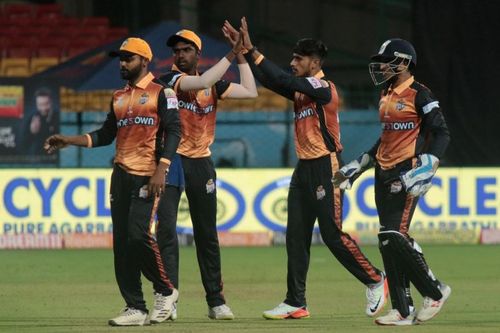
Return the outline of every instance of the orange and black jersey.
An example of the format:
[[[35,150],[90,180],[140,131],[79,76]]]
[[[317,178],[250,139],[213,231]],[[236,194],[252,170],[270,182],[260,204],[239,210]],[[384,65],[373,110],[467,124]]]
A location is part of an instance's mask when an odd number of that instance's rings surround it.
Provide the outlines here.
[[[171,88],[176,92],[179,103],[179,111],[181,123],[181,140],[177,152],[182,155],[187,157],[194,158],[207,157],[211,155],[209,147],[214,142],[216,121],[217,100],[225,98],[230,90],[230,82],[223,80],[219,80],[211,88],[195,91],[180,91],[179,84],[182,79],[186,74],[177,70],[173,70],[160,77],[160,81],[167,87]]]
[[[438,102],[428,88],[414,80],[413,76],[394,89],[390,87],[382,92],[379,107],[379,116],[382,127],[382,132],[379,139],[369,152],[371,156],[376,158],[382,169],[389,169],[394,167],[399,163],[423,153],[429,153],[441,159],[450,141],[449,132]]]
[[[170,161],[177,148],[180,137],[180,125],[177,99],[173,91],[164,87],[155,80],[153,74],[149,73],[143,79],[134,86],[127,85],[124,89],[118,90],[113,93],[110,110],[101,128],[88,134],[90,138],[89,147],[96,147],[108,145],[116,138],[116,152],[114,163],[117,164],[130,174],[141,175],[153,175],[159,160],[164,158]]]
[[[256,79],[267,88],[289,99],[294,101],[295,141],[296,153],[299,159],[315,159],[335,152],[339,153],[343,150],[340,140],[340,136],[338,112],[338,95],[334,84],[330,81],[325,81],[323,71],[318,72],[314,77],[297,77],[285,72],[269,60],[264,58],[257,66],[248,54],[247,60]]]

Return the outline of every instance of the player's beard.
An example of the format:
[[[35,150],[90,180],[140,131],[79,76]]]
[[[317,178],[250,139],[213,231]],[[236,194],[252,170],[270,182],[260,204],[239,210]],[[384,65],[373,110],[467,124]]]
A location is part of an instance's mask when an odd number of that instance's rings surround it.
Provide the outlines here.
[[[185,60],[183,61],[177,61],[175,64],[178,69],[182,72],[191,75],[195,73],[196,73],[197,62],[189,62]]]
[[[136,67],[129,70],[124,68],[121,69],[120,72],[122,79],[130,81],[135,81],[135,80],[139,75],[141,71],[141,67],[140,65]]]

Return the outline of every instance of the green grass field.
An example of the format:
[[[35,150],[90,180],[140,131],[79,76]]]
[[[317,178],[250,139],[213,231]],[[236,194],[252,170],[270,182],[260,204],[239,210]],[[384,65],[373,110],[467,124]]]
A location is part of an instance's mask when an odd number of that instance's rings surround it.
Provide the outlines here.
[[[363,332],[388,331],[453,333],[464,332],[500,332],[500,246],[424,246],[427,259],[436,274],[453,288],[451,297],[440,315],[431,321],[419,326],[393,328],[376,326],[364,313],[365,299],[363,286],[352,278],[336,261],[325,247],[313,246],[309,273],[307,295],[311,318],[302,320],[266,321],[261,316],[262,311],[275,306],[285,297],[286,256],[284,247],[264,248],[222,248],[223,272],[226,299],[237,317],[235,321],[221,322],[210,321],[206,316],[207,310],[195,256],[194,248],[181,248],[181,265],[179,318],[176,322],[138,328],[112,328],[107,326],[107,320],[116,315],[123,306],[114,278],[111,250],[17,251],[0,251],[0,332],[169,332],[234,332],[238,331],[259,332]],[[379,266],[381,262],[377,247],[365,247],[366,254]],[[152,301],[152,290],[149,282],[144,280],[145,296],[150,306]]]

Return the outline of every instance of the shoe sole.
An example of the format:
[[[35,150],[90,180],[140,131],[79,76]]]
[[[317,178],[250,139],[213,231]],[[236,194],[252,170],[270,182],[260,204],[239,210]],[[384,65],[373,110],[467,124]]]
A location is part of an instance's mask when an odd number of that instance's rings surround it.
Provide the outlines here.
[[[449,292],[447,295],[443,295],[444,300],[443,298],[442,304],[438,311],[432,316],[428,318],[423,320],[418,318],[418,312],[415,321],[419,323],[422,323],[428,321],[432,319],[441,312],[442,309],[445,303],[451,294],[451,287],[448,286],[449,290]]]
[[[297,310],[297,311],[283,315],[272,315],[264,313],[263,312],[263,316],[265,319],[274,320],[297,319],[305,319],[310,318],[310,314],[307,312],[303,310]]]
[[[146,321],[143,323],[124,324],[120,324],[112,320],[109,320],[108,323],[111,326],[116,326],[114,327],[121,326],[149,326],[151,322],[147,321]]]
[[[232,317],[220,317],[218,318],[214,317],[210,317],[209,315],[209,319],[214,320],[234,320],[234,316]]]
[[[375,319],[375,323],[380,326],[406,326],[417,325],[417,323],[415,321],[407,322],[390,323],[382,323],[376,320]]]

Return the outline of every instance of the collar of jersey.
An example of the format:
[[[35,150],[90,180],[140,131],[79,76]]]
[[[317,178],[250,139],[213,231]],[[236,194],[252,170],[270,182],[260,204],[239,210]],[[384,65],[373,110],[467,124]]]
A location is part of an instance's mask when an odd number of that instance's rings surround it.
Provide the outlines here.
[[[414,81],[414,76],[412,76],[409,78],[397,87],[393,89],[391,88],[397,95],[399,95],[411,85]]]
[[[323,71],[321,70],[315,74],[314,77],[318,79],[321,79],[325,76]]]
[[[154,76],[151,72],[147,72],[149,73],[141,79],[135,86],[130,86],[129,84],[129,87],[134,88],[136,87],[145,90],[148,85],[154,78]]]
[[[186,73],[181,71],[175,64],[173,64],[171,69],[173,70],[171,71],[177,71],[179,72],[187,75]],[[196,71],[196,76],[199,76],[200,75],[198,71]]]

